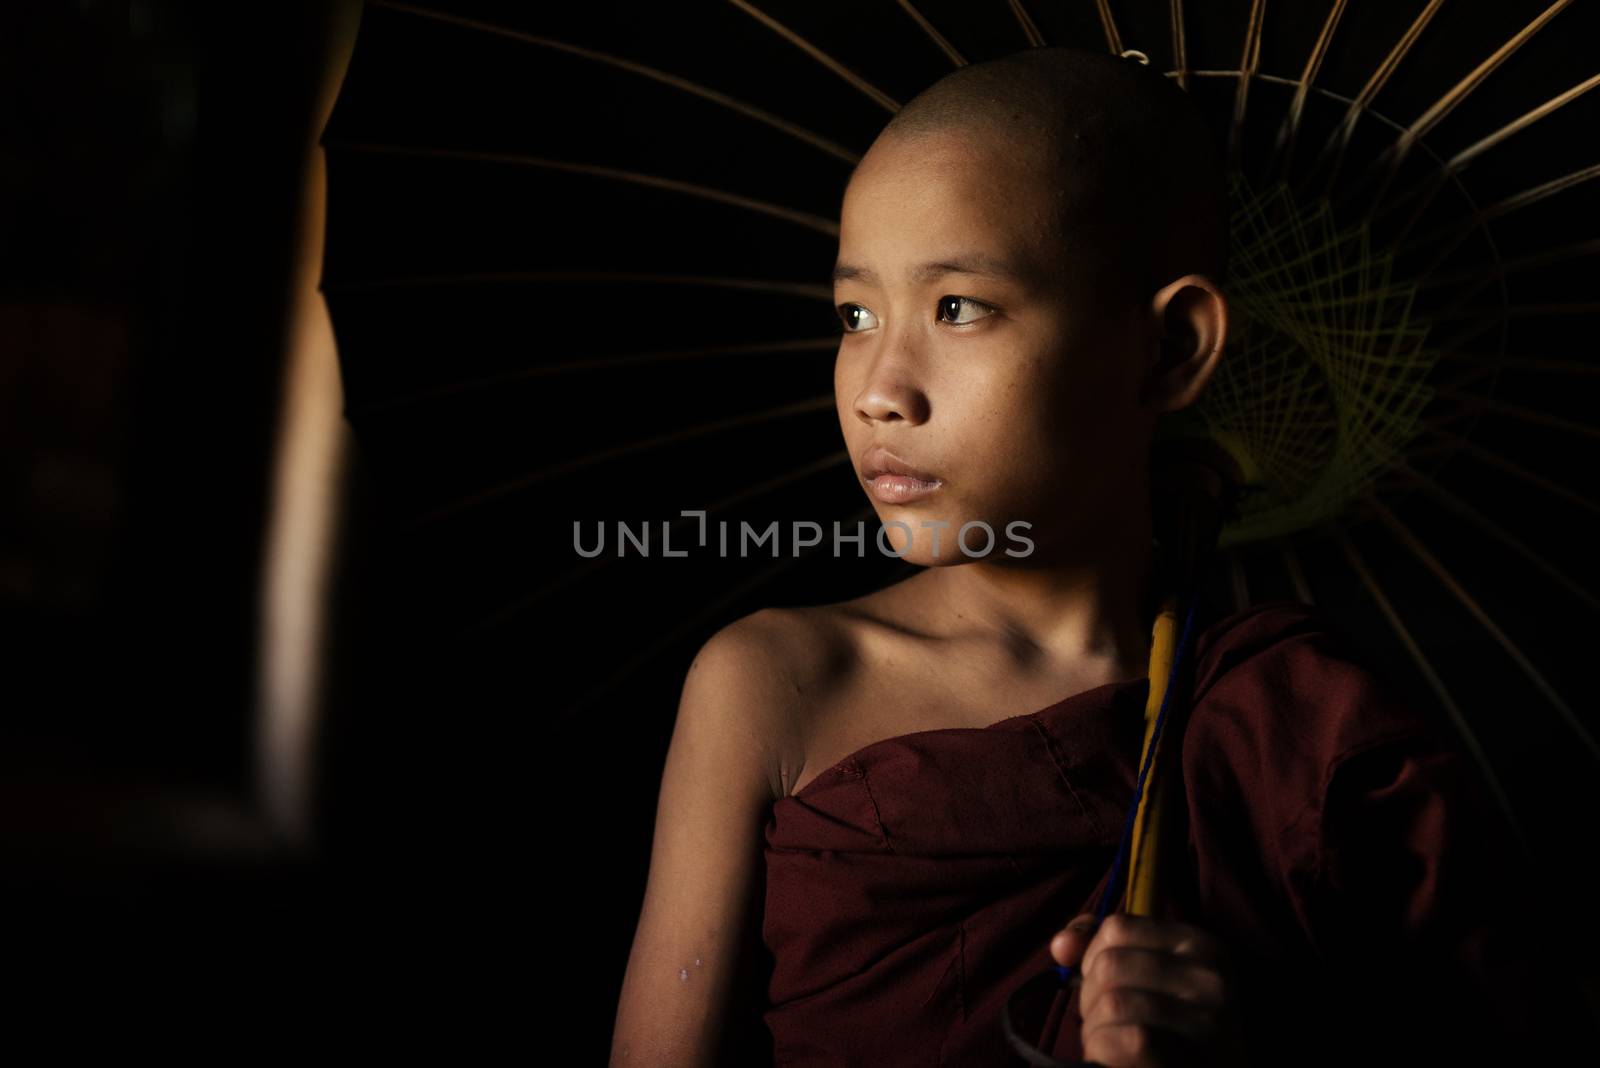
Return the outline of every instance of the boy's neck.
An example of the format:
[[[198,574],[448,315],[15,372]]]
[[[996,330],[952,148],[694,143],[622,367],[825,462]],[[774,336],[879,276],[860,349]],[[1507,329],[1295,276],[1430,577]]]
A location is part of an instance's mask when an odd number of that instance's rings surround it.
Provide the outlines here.
[[[951,632],[986,630],[1016,645],[1037,650],[1063,661],[1107,661],[1119,678],[1136,676],[1148,669],[1153,615],[1148,611],[1154,556],[1148,537],[1142,543],[1144,552],[1116,551],[1087,563],[1022,566],[981,560],[931,569],[923,576],[934,596],[930,600]]]

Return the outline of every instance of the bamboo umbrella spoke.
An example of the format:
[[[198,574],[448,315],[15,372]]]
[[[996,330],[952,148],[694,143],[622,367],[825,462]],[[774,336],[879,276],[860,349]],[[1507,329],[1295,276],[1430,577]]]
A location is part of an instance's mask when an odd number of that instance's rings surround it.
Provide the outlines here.
[[[332,140],[327,140],[323,146],[328,151],[411,156],[540,168],[609,179],[692,196],[767,215],[803,226],[830,237],[838,237],[838,221],[729,191],[659,175],[589,163],[519,154],[483,152]]]
[[[835,408],[834,396],[828,394],[754,412],[690,426],[645,439],[613,446],[549,466],[514,479],[497,484],[429,511],[404,524],[403,528],[409,530],[434,523],[463,511],[516,493],[553,478],[573,474],[608,461],[650,452],[705,436],[760,423]]]
[[[886,93],[872,85],[811,42],[746,0],[727,0],[732,4],[799,48],[820,64],[892,114],[899,110],[900,104]]]
[[[1189,79],[1191,72],[1189,68],[1186,29],[1185,30],[1183,0],[1170,0],[1169,9],[1169,21],[1172,50],[1176,67],[1172,73],[1176,78],[1180,87],[1186,91],[1190,89]]]
[[[819,338],[743,343],[631,353],[544,364],[458,382],[447,383],[421,391],[354,406],[351,415],[364,416],[389,412],[484,389],[549,376],[617,370],[667,362],[690,361],[711,357],[748,354],[832,351],[838,348],[838,337],[829,336]]]
[[[968,62],[964,57],[927,19],[910,0],[897,0],[900,6],[952,62],[957,67],[967,66]]]
[[[662,652],[695,633],[710,620],[720,617],[727,609],[795,567],[814,558],[818,546],[809,546],[764,568],[756,574],[732,586],[720,596],[707,600],[695,611],[684,614],[676,623],[615,668],[604,681],[593,687],[557,714],[558,722],[569,721],[657,658]],[[875,516],[875,510],[870,505],[847,516],[845,523],[866,522]]]
[[[1516,133],[1526,129],[1600,84],[1600,74],[1596,74],[1543,103],[1452,156],[1439,170],[1413,187],[1391,199],[1387,206],[1378,208],[1374,215],[1387,214],[1420,194],[1423,198],[1398,233],[1402,239],[1420,217],[1436,192],[1449,180],[1453,178],[1471,161]]]
[[[1555,178],[1506,197],[1480,209],[1475,209],[1469,218],[1446,224],[1397,245],[1397,252],[1411,252],[1442,238],[1449,238],[1422,272],[1424,276],[1430,273],[1475,230],[1497,219],[1600,176],[1600,164],[1594,164]]]
[[[1556,711],[1561,719],[1596,761],[1600,761],[1600,745],[1576,713],[1520,648],[1488,614],[1456,578],[1391,511],[1375,498],[1370,498],[1368,502],[1382,522],[1401,544],[1438,579],[1462,607],[1482,625]]]
[[[1600,436],[1600,425],[1580,422],[1491,397],[1463,394],[1451,389],[1439,389],[1439,395],[1447,397],[1467,407],[1504,415],[1586,437]]]
[[[1512,55],[1573,1],[1556,0],[1549,7],[1499,47],[1472,71],[1430,106],[1402,132],[1400,138],[1371,165],[1367,173],[1368,177],[1355,184],[1348,192],[1360,190],[1375,172],[1382,170],[1383,175],[1369,211],[1376,213],[1386,191],[1408,154],[1427,133],[1453,110]]]
[[[1451,354],[1453,359],[1479,363],[1492,370],[1509,371],[1520,373],[1549,373],[1563,375],[1585,376],[1600,373],[1600,362],[1521,357],[1511,357],[1465,352]]]
[[[1438,698],[1461,740],[1525,852],[1529,851],[1528,841],[1514,808],[1479,739],[1437,671],[1418,643],[1349,537],[1341,530],[1336,532],[1338,542],[1355,572],[1402,643],[1419,672]]]
[[[1047,43],[1031,17],[1023,6],[1020,0],[1007,0],[1013,15],[1021,28],[1030,46],[1035,47],[1043,46]]]
[[[325,280],[320,287],[324,293],[367,292],[387,289],[441,286],[479,286],[506,283],[585,282],[700,286],[795,296],[831,301],[834,295],[831,287],[811,283],[731,276],[703,276],[603,271],[528,271],[524,272],[488,272],[367,279]]]
[[[1498,263],[1486,271],[1476,270],[1463,271],[1450,274],[1435,274],[1420,280],[1417,284],[1419,289],[1442,285],[1485,282],[1503,279],[1509,274],[1585,256],[1600,254],[1600,238],[1580,241],[1556,248]],[[1477,287],[1472,292],[1480,291],[1482,287]]]
[[[1253,0],[1247,21],[1238,77],[1236,82],[1233,113],[1229,132],[1228,155],[1232,167],[1237,167],[1246,112],[1246,105],[1250,83],[1260,64],[1261,32],[1265,9],[1265,0]]]
[[[1300,76],[1294,84],[1295,91],[1287,112],[1279,127],[1267,168],[1267,173],[1278,175],[1280,180],[1288,173],[1309,91],[1319,72],[1336,29],[1349,0],[1335,0],[1326,17]]]
[[[859,161],[859,154],[815,133],[729,95],[661,70],[608,53],[582,47],[548,37],[513,30],[482,21],[454,15],[418,5],[386,0],[367,0],[370,6],[406,13],[572,55],[636,74],[694,95],[764,124],[821,150],[853,166]]]
[[[1428,0],[1426,7],[1421,11],[1406,32],[1374,70],[1358,95],[1350,104],[1343,119],[1318,153],[1311,169],[1314,174],[1324,162],[1328,161],[1327,175],[1323,187],[1324,197],[1332,190],[1357,122],[1364,111],[1369,109],[1372,101],[1394,73],[1443,4],[1443,0]]]
[[[666,523],[670,530],[680,531],[691,524],[709,520],[731,508],[784,488],[813,475],[849,463],[848,451],[840,450],[767,480],[754,484],[705,506],[703,519],[695,515],[682,515]],[[600,556],[560,573],[557,577],[466,627],[460,633],[464,636],[473,636],[504,625],[514,617],[553,595],[594,574],[619,558],[615,556]]]
[[[1443,439],[1449,448],[1462,451],[1478,460],[1496,467],[1523,482],[1541,489],[1553,496],[1600,516],[1600,501],[1584,495],[1558,483],[1549,477],[1517,464],[1505,457],[1489,451],[1471,441],[1436,428],[1430,428],[1428,433]]]
[[[1394,469],[1433,498],[1507,546],[1545,574],[1554,582],[1593,610],[1600,610],[1600,600],[1538,552],[1430,478],[1418,472],[1403,461],[1396,461]]]
[[[1121,55],[1124,50],[1121,38],[1109,0],[1095,0],[1097,14],[1106,38],[1106,45],[1109,52],[1114,55]]]

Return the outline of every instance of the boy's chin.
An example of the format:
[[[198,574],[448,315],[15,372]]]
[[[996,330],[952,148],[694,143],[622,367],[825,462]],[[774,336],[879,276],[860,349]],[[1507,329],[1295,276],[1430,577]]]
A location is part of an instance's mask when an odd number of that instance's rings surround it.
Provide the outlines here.
[[[1017,562],[998,547],[986,555],[980,554],[967,555],[958,551],[953,552],[943,551],[936,556],[929,550],[922,550],[906,553],[900,557],[905,563],[916,566],[936,568],[985,563],[1012,563]]]
[[[893,514],[880,517],[881,527],[878,548],[885,555],[895,555],[908,564],[929,567],[939,567],[986,561],[1011,562],[1031,554],[1032,544],[1021,530],[1008,531],[1005,525],[997,525],[980,520],[947,521],[942,517],[917,517]],[[937,527],[924,527],[923,522],[938,523]]]
[[[948,567],[977,562],[977,559],[965,556],[959,553],[952,554],[944,553],[938,556],[934,556],[931,551],[908,553],[901,558],[905,563],[915,566],[931,568]]]

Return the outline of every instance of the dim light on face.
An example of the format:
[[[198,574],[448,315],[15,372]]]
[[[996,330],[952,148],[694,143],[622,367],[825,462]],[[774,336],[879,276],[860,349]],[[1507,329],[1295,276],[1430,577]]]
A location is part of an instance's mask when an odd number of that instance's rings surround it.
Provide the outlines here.
[[[1116,494],[1115,481],[1141,476],[1137,457],[1154,415],[1139,406],[1142,326],[1124,310],[1093,298],[1090,273],[1071,271],[1071,234],[1063,241],[1051,216],[1049,188],[1038,171],[994,141],[950,133],[906,139],[881,138],[858,167],[845,195],[833,296],[842,331],[835,367],[835,394],[840,425],[857,475],[882,521],[947,523],[949,531],[979,520],[998,530],[1019,519],[1033,524],[1032,536],[1046,545],[1093,522],[1096,506]],[[933,555],[932,544],[914,536],[905,558],[924,565],[965,560],[961,553]]]

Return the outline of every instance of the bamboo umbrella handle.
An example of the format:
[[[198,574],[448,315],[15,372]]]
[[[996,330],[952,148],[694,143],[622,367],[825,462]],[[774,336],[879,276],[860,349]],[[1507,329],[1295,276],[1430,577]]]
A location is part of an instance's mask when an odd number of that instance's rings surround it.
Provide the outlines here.
[[[1189,694],[1175,691],[1160,738],[1153,735],[1173,674],[1182,634],[1181,610],[1197,596],[1202,580],[1212,561],[1223,523],[1237,515],[1237,502],[1246,478],[1244,465],[1226,445],[1213,439],[1188,439],[1166,443],[1153,472],[1155,519],[1166,554],[1157,578],[1166,594],[1153,623],[1144,737],[1139,765],[1151,761],[1131,836],[1128,875],[1120,901],[1120,910],[1145,917],[1159,914],[1167,899],[1171,874],[1163,870],[1162,854],[1168,851],[1161,833],[1164,812],[1181,768],[1181,739]]]
[[[1168,731],[1164,728],[1161,737],[1154,738],[1156,748],[1144,791],[1135,818],[1130,849],[1129,875],[1120,911],[1142,916],[1154,916],[1162,901],[1159,890],[1163,886],[1160,843],[1161,813],[1165,807],[1166,785],[1173,776],[1167,770],[1168,754],[1181,753],[1181,746],[1168,743]],[[1150,685],[1145,714],[1145,730],[1141,753],[1141,766],[1148,757],[1157,720],[1171,675],[1180,635],[1177,598],[1170,595],[1163,604],[1155,622],[1149,671]]]
[[[1165,552],[1158,554],[1152,596],[1161,598],[1153,623],[1144,737],[1139,768],[1149,765],[1128,839],[1127,870],[1118,910],[1142,916],[1157,916],[1171,897],[1172,868],[1160,855],[1171,850],[1165,839],[1177,840],[1176,821],[1162,821],[1169,793],[1179,803],[1178,788],[1167,785],[1181,772],[1182,732],[1189,695],[1176,689],[1167,702],[1168,683],[1184,679],[1178,659],[1186,625],[1192,625],[1201,580],[1213,557],[1222,522],[1234,516],[1242,482],[1241,468],[1225,445],[1210,439],[1171,442],[1152,478],[1155,528]],[[1013,1022],[1013,1003],[1020,991],[1038,982],[1060,987],[1072,967],[1057,965],[1040,973],[1006,997],[1000,1020],[1007,1042],[1027,1063],[1045,1068],[1081,1068],[1079,1062],[1063,1061],[1041,1051],[1018,1033]],[[1107,898],[1102,896],[1098,913],[1103,915]]]

